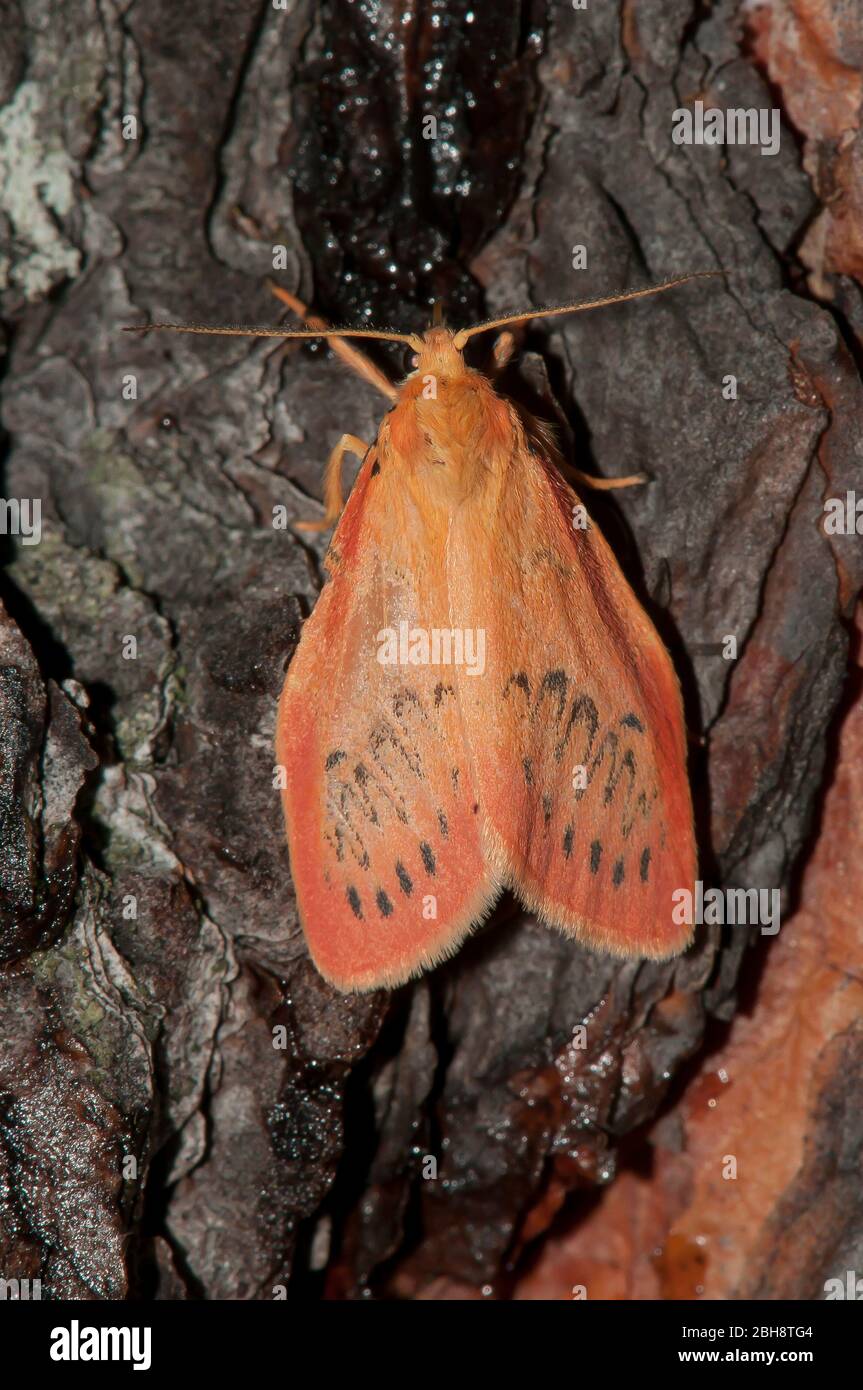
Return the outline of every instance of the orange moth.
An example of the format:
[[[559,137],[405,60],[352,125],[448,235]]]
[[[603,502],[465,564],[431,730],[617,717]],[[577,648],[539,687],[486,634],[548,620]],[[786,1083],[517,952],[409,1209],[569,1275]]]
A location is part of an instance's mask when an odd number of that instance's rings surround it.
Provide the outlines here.
[[[288,669],[278,711],[275,756],[285,770],[284,811],[298,908],[311,955],[321,974],[343,991],[396,986],[452,954],[508,887],[543,922],[593,948],[624,957],[667,959],[686,948],[692,929],[672,920],[674,890],[693,888],[696,860],[681,694],[670,657],[597,528],[566,481],[548,429],[496,392],[493,377],[513,351],[513,324],[654,294],[694,277],[684,276],[657,286],[576,305],[507,316],[456,332],[438,324],[422,334],[331,329],[284,290],[275,293],[306,321],[303,330],[182,327],[183,331],[327,338],[334,350],[391,402],[371,445],[345,433],[332,453],[325,476],[326,518],[307,530],[337,525],[326,559],[329,575]],[[395,339],[413,350],[412,368],[398,389],[345,338]],[[499,328],[490,376],[466,365],[463,351],[471,336]],[[348,451],[363,460],[347,505],[341,499],[341,464]],[[599,480],[576,474],[585,485],[608,488],[644,479]]]

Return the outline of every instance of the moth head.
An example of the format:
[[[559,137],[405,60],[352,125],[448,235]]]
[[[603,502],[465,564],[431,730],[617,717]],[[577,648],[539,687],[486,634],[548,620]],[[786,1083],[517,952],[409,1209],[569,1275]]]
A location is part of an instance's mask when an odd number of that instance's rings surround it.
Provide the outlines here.
[[[410,369],[423,375],[431,373],[450,379],[463,374],[466,370],[462,351],[455,346],[455,335],[451,330],[443,326],[433,326],[420,336],[409,355]]]

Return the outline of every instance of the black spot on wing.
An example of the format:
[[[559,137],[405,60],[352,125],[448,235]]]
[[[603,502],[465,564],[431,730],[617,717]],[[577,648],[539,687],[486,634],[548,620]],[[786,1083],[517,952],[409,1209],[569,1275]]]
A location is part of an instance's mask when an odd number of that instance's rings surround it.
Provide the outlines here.
[[[387,917],[393,913],[393,905],[389,898],[383,889],[379,889],[376,896],[377,905],[382,916]]]
[[[565,671],[559,669],[547,672],[543,680],[541,690],[544,691],[548,690],[560,694],[565,694],[568,682]]]
[[[420,850],[426,871],[429,876],[434,876],[436,871],[436,863],[434,854],[431,847],[427,842],[423,841],[420,845]]]
[[[376,460],[373,464],[369,474],[373,477],[380,473],[380,463]]]
[[[568,681],[565,671],[561,670],[555,670],[545,673],[537,698],[536,705],[540,705],[546,694],[550,694],[557,699],[558,706],[556,720],[558,724],[562,718],[565,704]]]
[[[532,760],[530,757],[523,759],[523,771],[526,785],[530,788],[533,784],[533,769]]]
[[[406,719],[409,714],[417,716],[421,719],[428,719],[423,707],[423,703],[416,690],[408,686],[404,686],[398,692],[393,695],[391,703],[394,715],[402,722]]]
[[[380,824],[379,815],[369,792],[370,774],[368,769],[361,762],[354,767],[354,780],[363,795],[363,801],[361,807],[362,812],[371,824],[376,826]]]
[[[624,791],[624,822],[632,825],[627,814],[634,794],[637,777],[637,770],[635,756],[631,748],[627,748],[621,759],[619,756],[620,742],[616,733],[609,730],[591,768],[591,774],[603,759],[607,749],[610,754],[611,765],[603,794],[603,804],[610,804],[616,793],[625,771],[627,775]]]
[[[542,800],[544,818],[544,822],[547,826],[552,818],[552,799],[550,795],[544,794]]]
[[[347,900],[354,914],[358,919],[362,920],[363,916],[361,900],[359,894],[354,886],[349,885],[346,892]]]
[[[459,772],[458,766],[451,769],[451,779],[454,792],[457,792],[458,788]]]
[[[647,846],[642,853],[640,861],[640,877],[642,882],[647,882],[651,851]]]
[[[448,838],[448,822],[444,810],[439,808],[437,812],[437,818],[441,834],[444,839]]]
[[[566,827],[563,837],[563,851],[564,855],[567,859],[571,856],[573,841],[573,828],[571,824]]]
[[[395,870],[399,883],[401,889],[407,897],[411,894],[413,887],[412,880],[401,861],[396,861]]]
[[[621,725],[632,728],[640,732],[644,733],[644,726],[636,715],[632,712],[628,712],[620,720]]]
[[[391,760],[404,762],[412,776],[422,781],[423,777],[422,763],[416,736],[411,727],[411,718],[421,723],[427,716],[415,692],[408,688],[403,688],[392,698],[392,709],[399,728],[397,728],[385,717],[376,721],[369,733],[368,745],[372,758],[384,779],[392,783]],[[398,818],[407,824],[407,815],[403,810]]]
[[[595,840],[591,843],[590,852],[590,872],[596,874],[598,871],[602,853],[602,846],[600,840]]]
[[[330,752],[325,761],[325,770],[330,770],[340,762],[345,759],[346,755],[344,751],[336,749]]]
[[[595,703],[589,696],[582,694],[574,698],[563,734],[554,750],[555,760],[560,762],[571,737],[574,727],[583,727],[586,734],[586,746],[581,756],[585,763],[589,760],[599,725],[599,715]]]
[[[503,689],[502,694],[504,698],[508,698],[510,687],[514,685],[530,698],[531,692],[530,682],[525,672],[519,672],[511,675],[508,679]]]
[[[612,879],[613,884],[616,888],[624,881],[624,863],[622,859],[618,859],[615,863],[613,868]]]

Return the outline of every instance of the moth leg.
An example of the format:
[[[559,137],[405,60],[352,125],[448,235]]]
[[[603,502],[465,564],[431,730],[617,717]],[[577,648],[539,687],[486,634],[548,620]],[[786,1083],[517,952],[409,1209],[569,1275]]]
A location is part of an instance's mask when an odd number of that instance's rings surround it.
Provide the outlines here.
[[[393,401],[397,398],[397,390],[375,364],[357,348],[340,338],[328,338],[327,341],[332,350],[359,375],[382,393],[388,400]],[[322,319],[309,313],[307,306],[287,291],[270,281],[268,285],[272,293],[292,310],[308,328],[324,331],[330,326]]]
[[[645,484],[650,481],[649,475],[645,473],[639,473],[619,478],[601,478],[586,474],[574,468],[570,470],[574,478],[580,483],[595,490],[611,490],[620,489],[636,485]]]
[[[501,370],[512,358],[516,345],[514,335],[508,331],[503,331],[495,340],[492,353],[494,366],[497,370]]]
[[[364,443],[359,437],[348,434],[344,434],[331,452],[326,466],[324,478],[324,493],[325,515],[321,520],[294,523],[296,529],[311,532],[320,532],[330,529],[338,519],[344,507],[344,501],[341,478],[343,457],[347,453],[353,454],[361,459],[365,458],[370,446]]]

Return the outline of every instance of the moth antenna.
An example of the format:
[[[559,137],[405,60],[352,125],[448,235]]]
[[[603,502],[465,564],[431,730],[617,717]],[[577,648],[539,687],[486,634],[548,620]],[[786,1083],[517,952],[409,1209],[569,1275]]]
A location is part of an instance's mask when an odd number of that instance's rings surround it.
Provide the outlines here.
[[[334,339],[361,338],[399,342],[411,347],[416,351],[423,349],[420,335],[405,334],[387,330],[343,328],[309,329],[294,330],[279,328],[266,328],[242,326],[208,326],[193,324],[150,323],[124,327],[122,331],[140,333],[152,331],[170,331],[178,333],[229,336],[244,336],[295,339],[330,338]]]
[[[688,273],[649,287],[555,307],[525,311],[485,321],[471,328],[461,330],[453,336],[453,346],[461,352],[466,343],[474,335],[494,329],[527,322],[535,318],[551,317],[595,308],[645,297],[664,292],[694,279],[724,275],[721,269]]]

